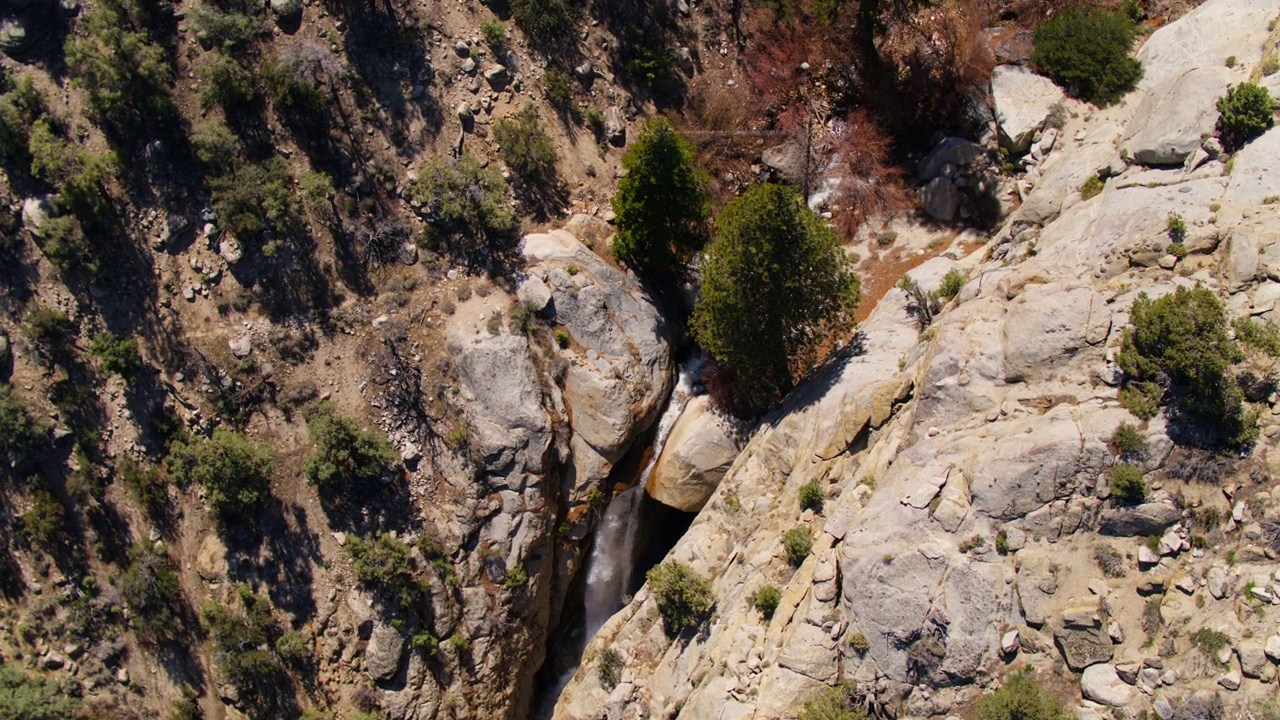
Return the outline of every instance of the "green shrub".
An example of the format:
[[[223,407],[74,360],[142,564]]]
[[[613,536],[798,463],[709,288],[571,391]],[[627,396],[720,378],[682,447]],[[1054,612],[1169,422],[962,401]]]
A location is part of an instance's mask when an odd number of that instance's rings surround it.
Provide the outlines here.
[[[665,46],[660,34],[654,26],[645,29],[638,25],[633,24],[625,27],[621,47],[621,58],[626,77],[660,101],[673,100],[682,91],[682,81],[672,56]]]
[[[813,536],[808,526],[797,526],[790,530],[784,535],[783,544],[788,561],[795,567],[799,567],[810,554],[813,542]]]
[[[329,99],[320,87],[318,78],[323,77],[332,80],[331,71],[336,62],[325,48],[319,53],[303,54],[301,50],[287,53],[278,61],[266,63],[262,69],[264,83],[277,115],[285,122],[299,122],[305,124],[323,123],[329,113]]]
[[[981,697],[972,720],[1072,720],[1075,716],[1067,708],[1063,701],[1030,678],[1029,669],[1025,668],[1008,678],[1003,687],[991,694]]]
[[[584,119],[594,138],[598,142],[602,142],[604,138],[605,124],[605,118],[603,112],[594,107],[587,107],[584,112]]]
[[[512,327],[519,332],[523,333],[527,333],[533,328],[536,317],[536,305],[531,302],[518,303],[511,311],[510,315]]]
[[[522,587],[527,584],[529,577],[527,570],[521,565],[517,565],[508,572],[504,580],[504,586],[508,588],[517,588]]]
[[[44,439],[43,434],[31,419],[22,400],[14,394],[10,385],[0,382],[0,458],[11,462],[17,456],[38,446]],[[0,463],[0,470],[7,467],[7,463]]]
[[[956,297],[968,279],[968,272],[957,268],[953,268],[944,275],[938,288],[933,292],[937,297],[943,300],[950,300]]]
[[[189,10],[187,19],[195,33],[196,38],[204,47],[218,47],[229,52],[242,49],[258,37],[264,34],[266,28],[258,18],[233,10],[225,10],[208,2],[201,2],[196,4]]]
[[[173,638],[179,629],[181,616],[182,594],[176,569],[168,555],[157,552],[150,548],[139,546],[131,550],[129,567],[120,575],[118,586],[123,600],[130,613],[132,626],[140,638],[152,643],[159,643]]]
[[[1190,634],[1191,645],[1212,659],[1223,649],[1231,645],[1231,638],[1224,633],[1203,627]]]
[[[1083,184],[1080,189],[1082,199],[1087,200],[1092,198],[1101,193],[1104,188],[1104,182],[1098,176],[1094,175],[1088,178]]]
[[[694,167],[695,147],[679,135],[666,116],[657,115],[647,121],[639,136],[623,156],[622,163],[626,173],[619,182],[612,204],[618,228],[613,244],[613,255],[648,277],[666,276],[674,273],[705,245],[705,236],[698,225],[709,215],[708,177]]]
[[[1172,242],[1168,247],[1168,252],[1176,258],[1181,259],[1185,258],[1188,254],[1188,250],[1184,242]]]
[[[372,486],[396,464],[396,454],[384,434],[376,431],[362,429],[353,419],[340,415],[332,402],[324,401],[309,409],[305,414],[310,441],[315,445],[315,451],[303,461],[303,473],[309,483],[318,487],[323,493],[340,492],[353,485]]]
[[[306,665],[312,657],[312,652],[308,645],[307,638],[300,632],[290,630],[284,632],[275,640],[274,647],[276,654],[287,663],[297,667]]]
[[[422,630],[413,635],[411,639],[411,646],[416,650],[424,652],[430,656],[434,656],[438,653],[439,641],[430,631]]]
[[[1185,220],[1178,213],[1170,213],[1167,218],[1166,227],[1166,232],[1171,241],[1175,243],[1180,243],[1185,239],[1187,228]]]
[[[66,135],[67,128],[42,117],[32,127],[28,146],[31,158],[31,174],[58,189],[54,204],[59,212],[69,212],[79,220],[84,229],[104,229],[110,210],[106,183],[115,165],[115,157],[109,153],[105,155],[95,155],[79,141]],[[88,268],[92,258],[71,258],[82,268]],[[81,239],[80,244],[87,248],[89,244]]]
[[[1239,341],[1272,357],[1280,357],[1280,330],[1272,322],[1265,320],[1256,320],[1247,316],[1243,316],[1233,321],[1233,328]]]
[[[815,480],[811,480],[802,486],[799,491],[799,502],[802,509],[809,510],[813,510],[820,513],[822,511],[825,499],[825,495],[819,483]]]
[[[477,237],[485,244],[509,239],[516,231],[517,222],[509,207],[510,195],[507,182],[495,167],[484,168],[472,155],[464,154],[458,161],[436,156],[429,160],[411,187],[412,196],[422,207],[435,227],[441,231],[463,237]],[[468,246],[462,249],[468,251],[476,249]]]
[[[203,108],[207,109],[217,106],[227,108],[251,102],[256,94],[252,76],[246,68],[234,59],[219,53],[210,58],[200,69],[199,76],[203,84],[199,94],[200,102]]]
[[[535,109],[527,104],[522,111],[514,117],[501,120],[494,127],[494,137],[499,145],[499,154],[506,165],[524,182],[535,187],[544,186],[555,182],[557,176],[556,165],[557,156],[554,143],[543,127]]]
[[[1123,456],[1129,455],[1138,456],[1145,454],[1147,447],[1147,442],[1145,437],[1134,423],[1122,422],[1113,433],[1110,440],[1112,444],[1119,452]]]
[[[572,76],[555,66],[549,66],[545,71],[542,78],[543,92],[548,104],[561,113],[567,113],[572,109],[574,92]]]
[[[153,517],[161,515],[167,507],[169,500],[166,480],[157,467],[145,468],[128,456],[123,456],[118,463],[118,470],[120,478],[146,512]]]
[[[499,48],[504,44],[506,37],[505,27],[502,22],[492,18],[485,18],[480,25],[481,33],[486,43],[492,47]]]
[[[1249,82],[1245,82],[1228,89],[1226,95],[1218,99],[1217,106],[1219,113],[1216,129],[1224,148],[1229,152],[1234,152],[1273,126],[1276,104],[1266,88]]]
[[[278,249],[280,238],[292,232],[297,212],[297,206],[290,187],[291,178],[281,157],[273,157],[266,161],[239,165],[226,174],[213,178],[210,182],[213,203],[221,225],[242,240],[263,238],[265,233],[271,233],[274,239],[261,245],[261,252],[269,257]]]
[[[562,349],[568,348],[570,341],[570,337],[568,332],[562,329],[556,329],[553,335],[556,345]]]
[[[853,650],[860,655],[864,655],[869,651],[870,647],[869,641],[863,633],[859,632],[855,632],[849,636],[848,642]]]
[[[781,591],[777,586],[771,585],[766,585],[756,590],[748,599],[751,604],[767,620],[772,618],[781,600]]]
[[[601,652],[597,664],[597,672],[599,681],[604,688],[611,690],[617,685],[621,677],[621,671],[623,667],[623,658],[614,648],[606,648]]]
[[[819,349],[842,336],[851,328],[854,310],[860,298],[860,286],[847,253],[835,241],[831,228],[790,188],[772,183],[752,186],[720,212],[715,239],[707,246],[700,263],[701,295],[689,324],[694,338],[727,371],[746,405],[758,411],[769,407],[793,387],[792,368],[806,371],[816,362]]]
[[[131,383],[144,366],[135,338],[118,336],[107,331],[95,335],[90,347],[90,354],[98,359],[104,372],[120,376]]]
[[[73,321],[63,312],[47,308],[36,308],[28,314],[26,324],[26,333],[29,341],[42,361],[49,364],[58,364],[66,361],[73,355],[74,343],[79,329],[77,323]]]
[[[997,532],[994,545],[997,552],[1000,556],[1007,556],[1011,550],[1008,539],[1007,531],[1002,529]]]
[[[1145,499],[1147,489],[1140,469],[1131,465],[1120,463],[1113,468],[1110,483],[1111,493],[1124,502],[1139,503]]]
[[[28,542],[49,552],[58,547],[62,540],[65,526],[66,510],[62,503],[44,487],[36,486],[30,490],[30,506],[21,516],[21,533]]]
[[[121,129],[129,129],[131,121],[170,117],[173,112],[173,103],[168,90],[172,71],[164,47],[151,41],[146,25],[153,7],[134,0],[102,0],[89,6],[89,10],[81,16],[79,25],[82,32],[68,34],[64,49],[68,68],[74,84],[85,90],[91,110],[101,118],[115,124]]]
[[[456,632],[445,641],[449,647],[459,654],[464,653],[470,650],[471,644],[469,640]]]
[[[857,694],[855,686],[850,682],[846,681],[835,687],[825,690],[817,697],[805,703],[804,707],[797,720],[867,720],[867,716],[857,701]]]
[[[214,175],[221,175],[230,171],[241,152],[239,139],[222,121],[214,120],[194,127],[190,137],[191,145],[198,160]]]
[[[203,720],[203,715],[199,705],[192,698],[182,698],[173,703],[170,713],[166,720]],[[304,717],[299,720],[309,720]],[[311,720],[322,720],[320,719],[312,718]]]
[[[1130,55],[1136,34],[1136,25],[1126,14],[1096,9],[1070,8],[1043,24],[1034,34],[1031,61],[1039,70],[1072,95],[1101,106],[1114,103],[1135,87],[1143,73],[1141,64]]]
[[[387,533],[378,533],[371,539],[365,539],[352,534],[348,536],[342,548],[344,555],[350,560],[357,579],[370,589],[385,592],[403,608],[412,608],[421,598],[423,586],[418,577],[410,552],[409,546]]]
[[[1154,417],[1158,413],[1163,396],[1163,390],[1154,382],[1131,383],[1121,388],[1118,394],[1118,399],[1122,406],[1129,410],[1132,414],[1141,419],[1148,420]]]
[[[714,601],[709,582],[688,566],[670,559],[650,569],[646,575],[650,588],[656,599],[659,612],[663,619],[667,632],[674,635],[686,629],[700,624],[712,607]]]
[[[214,429],[212,437],[174,443],[168,460],[169,474],[181,485],[197,483],[205,490],[206,498],[213,510],[225,519],[236,518],[252,524],[260,503],[267,497],[274,461],[270,445],[251,443],[244,435],[222,428]]]
[[[0,720],[64,720],[75,717],[81,702],[57,681],[38,676],[27,676],[18,666],[7,664],[0,665]]]
[[[1174,293],[1152,301],[1144,292],[1135,300],[1130,315],[1132,326],[1125,332],[1117,362],[1126,375],[1126,386],[1136,383],[1150,384],[1139,388],[1147,398],[1156,394],[1150,388],[1167,378],[1169,384],[1164,398],[1180,419],[1198,422],[1206,442],[1231,447],[1247,445],[1257,436],[1256,420],[1245,407],[1243,393],[1230,372],[1231,366],[1243,360],[1245,355],[1229,335],[1226,309],[1210,290],[1198,285],[1193,291],[1180,286]]]
[[[552,55],[569,54],[576,48],[578,35],[575,27],[581,12],[574,0],[511,0],[510,5],[513,20],[523,33],[531,46],[544,53]]]
[[[239,585],[236,592],[240,608],[229,608],[211,598],[200,610],[200,620],[210,633],[217,668],[226,681],[241,689],[251,687],[278,673],[279,663],[272,649],[272,639],[279,636],[279,626],[272,614],[269,602],[256,594],[246,585]]]
[[[30,75],[24,73],[15,83],[7,72],[0,75],[0,88],[3,92],[0,96],[0,160],[13,170],[26,169],[30,165],[29,141],[31,129],[35,122],[47,114],[46,102],[42,93],[35,88]]]

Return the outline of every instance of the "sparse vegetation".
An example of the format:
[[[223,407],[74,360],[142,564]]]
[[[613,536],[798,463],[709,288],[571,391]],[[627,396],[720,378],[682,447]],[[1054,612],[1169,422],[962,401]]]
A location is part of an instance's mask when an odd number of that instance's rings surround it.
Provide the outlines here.
[[[504,44],[506,37],[506,32],[505,27],[502,22],[492,18],[485,18],[481,23],[480,27],[482,36],[487,44],[495,48],[499,48]]]
[[[132,550],[129,566],[119,578],[119,589],[123,600],[130,611],[132,626],[141,638],[153,643],[165,642],[174,638],[179,628],[181,618],[182,596],[176,569],[168,556],[142,546]]]
[[[37,446],[43,440],[43,435],[32,420],[20,398],[14,394],[11,386],[5,383],[0,383],[0,460],[6,461],[0,466],[3,470],[21,454]]]
[[[1232,326],[1235,331],[1237,339],[1247,346],[1263,352],[1272,357],[1280,357],[1280,329],[1273,323],[1267,320],[1258,320],[1247,316],[1243,316],[1233,321]]]
[[[612,648],[605,648],[600,654],[597,664],[597,670],[598,678],[602,686],[609,690],[613,689],[620,680],[623,663],[622,656]]]
[[[1080,189],[1082,199],[1087,200],[1092,198],[1100,194],[1104,188],[1104,182],[1098,176],[1094,175],[1088,178],[1083,184]]]
[[[1133,503],[1140,503],[1146,498],[1146,487],[1141,470],[1135,466],[1123,463],[1119,463],[1113,468],[1110,483],[1111,493],[1122,501]]]
[[[1029,669],[1025,668],[1008,677],[1004,685],[994,693],[982,697],[973,716],[974,720],[1070,720],[1075,716],[1067,708],[1062,700],[1031,679]]]
[[[1225,149],[1229,152],[1234,152],[1273,126],[1276,103],[1265,87],[1247,82],[1230,87],[1225,95],[1216,102],[1219,113],[1216,129]]]
[[[1185,220],[1178,213],[1170,213],[1167,218],[1166,225],[1166,232],[1168,236],[1173,243],[1180,243],[1185,239],[1187,228]]]
[[[657,602],[658,608],[668,632],[673,635],[700,624],[710,610],[714,602],[709,582],[687,565],[674,560],[668,560],[650,569],[646,575],[650,588]]]
[[[783,540],[783,545],[786,556],[791,565],[799,567],[810,554],[813,542],[813,536],[808,526],[798,526],[785,533]]]
[[[856,701],[856,689],[850,681],[824,691],[815,698],[805,703],[803,710],[798,716],[798,720],[866,720],[868,716]]]
[[[1110,545],[1100,544],[1094,548],[1094,559],[1107,577],[1116,578],[1124,577],[1126,573],[1124,555]]]
[[[821,513],[825,500],[825,494],[819,484],[816,480],[811,480],[803,485],[799,491],[799,503],[802,509],[807,510],[811,510]]]
[[[315,485],[324,493],[341,492],[354,485],[366,488],[378,482],[383,475],[389,473],[396,462],[396,454],[384,435],[380,432],[362,429],[355,420],[340,415],[332,402],[324,401],[305,412],[309,437],[316,450],[303,462],[303,472],[309,483]]]
[[[150,40],[147,24],[154,21],[152,6],[131,0],[106,0],[92,4],[80,21],[81,33],[69,34],[65,44],[66,61],[74,83],[85,90],[92,111],[100,118],[122,130],[136,130],[128,124],[170,117],[173,109],[169,88],[172,70],[163,48]]]
[[[1221,650],[1231,645],[1231,640],[1229,636],[1222,632],[1203,627],[1190,634],[1189,638],[1192,646],[1210,658],[1215,658]]]
[[[934,291],[937,297],[944,301],[948,301],[955,298],[959,293],[968,279],[968,272],[957,268],[951,268],[943,277],[938,288]]]
[[[218,427],[210,437],[174,443],[168,460],[169,474],[180,484],[196,483],[204,489],[207,502],[224,520],[233,519],[252,524],[261,503],[267,496],[270,479],[274,466],[273,454],[269,446],[250,442],[244,435]]]
[[[503,119],[494,126],[494,137],[499,145],[499,153],[502,159],[515,175],[532,187],[544,187],[556,181],[556,150],[553,142],[543,127],[536,111],[531,105],[526,105],[524,109],[512,118]]]
[[[781,600],[781,591],[777,586],[771,585],[766,585],[756,590],[748,599],[752,606],[767,620],[772,618]]]

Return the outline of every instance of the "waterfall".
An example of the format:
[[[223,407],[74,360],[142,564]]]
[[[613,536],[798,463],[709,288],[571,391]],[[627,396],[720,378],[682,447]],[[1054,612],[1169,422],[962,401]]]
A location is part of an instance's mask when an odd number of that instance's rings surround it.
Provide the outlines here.
[[[585,618],[582,641],[583,648],[605,623],[621,608],[631,589],[632,578],[642,549],[637,546],[640,538],[640,517],[645,498],[645,486],[673,426],[695,390],[695,379],[703,361],[702,356],[694,356],[681,365],[677,381],[657,425],[652,443],[634,485],[615,496],[608,505],[597,529],[592,548],[585,565],[586,583],[583,600]],[[565,669],[557,678],[538,717],[549,718],[556,700],[577,671],[576,665]]]
[[[659,420],[647,460],[634,486],[615,496],[608,506],[599,526],[586,566],[587,580],[585,593],[586,637],[587,643],[606,621],[621,608],[629,591],[638,549],[636,545],[639,527],[639,510],[645,487],[672,428],[694,391],[694,381],[703,360],[699,355],[683,363],[665,410]]]

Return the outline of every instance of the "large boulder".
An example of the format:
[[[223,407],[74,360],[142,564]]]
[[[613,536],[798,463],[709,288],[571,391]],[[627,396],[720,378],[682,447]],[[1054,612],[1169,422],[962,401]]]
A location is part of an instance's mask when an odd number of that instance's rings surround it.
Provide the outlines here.
[[[1110,661],[1114,653],[1113,642],[1103,623],[1097,606],[1079,606],[1066,609],[1055,621],[1053,625],[1054,640],[1067,664],[1073,671],[1080,671],[1092,665]]]
[[[709,396],[699,396],[690,400],[673,426],[648,480],[647,491],[654,499],[684,512],[696,512],[701,510],[716,488],[739,451],[732,426],[712,409]]]
[[[969,140],[955,137],[945,137],[932,148],[928,154],[919,162],[918,173],[921,182],[927,182],[944,175],[944,171],[947,166],[958,167],[968,166],[981,158],[983,151],[981,146]]]
[[[1148,91],[1127,126],[1122,146],[1136,162],[1149,166],[1181,165],[1190,154],[1200,149],[1202,136],[1213,132],[1217,117],[1216,102],[1233,80],[1232,70],[1217,64],[1211,67],[1194,68],[1179,76],[1170,78]]]
[[[1013,153],[1021,153],[1027,151],[1036,132],[1043,128],[1055,105],[1064,100],[1064,94],[1052,81],[1018,66],[999,66],[994,69],[991,79],[991,87],[1001,145]]]
[[[400,667],[405,645],[405,638],[393,625],[378,623],[373,629],[365,651],[365,668],[370,678],[376,681],[389,679],[394,676]]]
[[[936,177],[925,185],[921,192],[921,200],[923,208],[930,217],[944,222],[954,220],[959,209],[961,201],[961,193],[955,184],[949,179],[945,177]]]
[[[1280,163],[1275,163],[1275,158],[1280,156],[1280,127],[1275,127],[1246,145],[1234,157],[1229,182],[1224,199],[1229,202],[1253,205],[1258,205],[1268,198],[1280,195]]]
[[[1147,536],[1162,532],[1180,519],[1181,513],[1175,506],[1161,502],[1151,502],[1132,507],[1111,508],[1103,512],[1100,518],[1099,532],[1103,535],[1124,537]]]
[[[1274,0],[1207,0],[1186,15],[1152,33],[1136,55],[1143,66],[1144,75],[1139,84],[1142,89],[1153,88],[1194,68],[1223,66],[1228,57],[1235,56],[1239,63],[1250,66],[1259,61],[1268,35],[1268,23],[1277,15]]]
[[[48,196],[26,198],[23,202],[22,209],[23,226],[33,235],[40,238],[43,234],[42,229],[53,214],[53,209],[47,197]]]
[[[674,368],[662,317],[634,275],[625,274],[603,260],[579,240],[581,236],[597,244],[607,243],[611,232],[606,222],[586,216],[575,216],[564,230],[526,236],[521,248],[531,278],[543,283],[551,295],[544,312],[573,339],[571,347],[560,352],[568,362],[563,384],[563,398],[574,435],[571,441],[576,484],[580,490],[588,479],[606,476],[637,435],[651,426],[674,381]]]
[[[1122,707],[1128,704],[1133,697],[1133,689],[1120,678],[1114,665],[1103,663],[1099,663],[1085,668],[1081,676],[1081,691],[1084,698],[1088,700],[1115,707]]]

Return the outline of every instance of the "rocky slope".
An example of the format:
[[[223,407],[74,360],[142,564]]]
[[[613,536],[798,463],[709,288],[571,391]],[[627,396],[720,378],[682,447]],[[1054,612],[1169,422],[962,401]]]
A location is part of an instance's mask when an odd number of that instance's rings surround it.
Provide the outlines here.
[[[1271,319],[1280,290],[1273,254],[1280,251],[1280,221],[1268,199],[1280,193],[1274,162],[1280,129],[1272,129],[1228,161],[1202,134],[1212,129],[1214,101],[1224,86],[1257,76],[1276,13],[1273,2],[1210,0],[1188,15],[1154,33],[1138,53],[1147,71],[1142,86],[1117,106],[1102,111],[1067,100],[1064,127],[1044,129],[1048,106],[1034,120],[1021,204],[987,246],[967,255],[952,251],[911,273],[927,289],[953,266],[971,272],[965,288],[922,333],[900,291],[890,293],[864,322],[857,342],[838,353],[754,433],[691,528],[669,554],[712,580],[715,612],[700,631],[668,638],[647,586],[597,634],[556,709],[555,718],[794,718],[807,698],[841,681],[852,681],[867,705],[901,717],[952,716],[1021,663],[1073,695],[1081,717],[1119,717],[1150,710],[1167,719],[1192,695],[1219,691],[1234,714],[1272,692],[1280,646],[1263,608],[1278,601],[1275,556],[1262,527],[1280,511],[1272,486],[1280,418],[1264,410],[1262,439],[1249,457],[1230,463],[1221,484],[1177,480],[1186,463],[1208,462],[1172,445],[1162,418],[1146,423],[1148,501],[1128,508],[1110,501],[1107,478],[1117,456],[1108,442],[1119,423],[1134,419],[1117,401],[1118,370],[1112,361],[1135,297],[1203,283],[1225,299],[1233,314]],[[780,541],[797,526],[812,529],[813,551],[798,568],[789,566]],[[1188,223],[1185,258],[1167,253],[1166,218],[1176,212]],[[769,583],[782,588],[782,601],[770,621],[751,606],[750,594]],[[1228,643],[1213,655],[1194,649],[1189,635],[1202,628],[1225,634]],[[828,497],[821,512],[800,510],[799,487],[816,479]],[[598,665],[606,648],[622,657],[618,683],[605,686]],[[1123,576],[1107,575],[1095,557],[1116,550]],[[1106,180],[1101,194],[1085,199],[1080,189],[1091,174]],[[1004,143],[1021,144],[1026,128],[1009,127],[998,135]],[[1001,113],[995,117],[1023,123],[1025,110]],[[1191,549],[1193,531],[1208,542]]]

